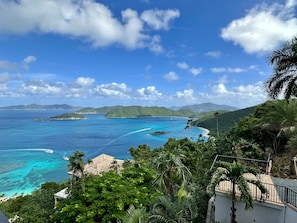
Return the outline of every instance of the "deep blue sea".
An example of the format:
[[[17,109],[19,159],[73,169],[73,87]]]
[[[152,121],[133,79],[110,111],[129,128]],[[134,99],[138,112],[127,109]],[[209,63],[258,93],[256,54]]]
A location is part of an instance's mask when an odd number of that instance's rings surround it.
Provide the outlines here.
[[[151,148],[162,147],[167,140],[171,137],[179,139],[187,137],[193,140],[197,140],[198,135],[202,133],[202,129],[193,127],[189,130],[185,130],[187,119],[174,117],[163,117],[153,118],[149,117],[141,118],[120,118],[108,119],[101,115],[84,115],[88,118],[84,120],[60,121],[36,121],[35,118],[47,118],[65,113],[73,112],[75,111],[51,110],[0,110],[0,193],[9,196],[31,193],[34,189],[38,189],[43,182],[52,181],[60,182],[69,178],[67,171],[67,166],[68,162],[65,157],[72,155],[74,150],[79,150],[84,152],[86,158],[93,158],[103,153],[111,155],[119,159],[131,158],[128,151],[131,146],[136,147],[142,144],[148,144]],[[168,133],[163,135],[151,135],[151,133],[157,131],[163,131]]]

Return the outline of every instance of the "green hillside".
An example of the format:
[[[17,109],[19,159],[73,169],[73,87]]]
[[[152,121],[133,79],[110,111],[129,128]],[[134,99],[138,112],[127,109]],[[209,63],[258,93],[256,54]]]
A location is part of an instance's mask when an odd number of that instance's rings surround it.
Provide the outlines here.
[[[80,114],[70,113],[64,113],[64,114],[56,116],[51,117],[48,119],[53,120],[74,120],[85,119],[85,117]]]
[[[170,116],[174,116],[191,117],[195,115],[195,113],[189,110],[182,110],[176,111],[163,107],[151,106],[153,107],[133,106],[127,106],[123,107],[119,107],[114,109],[106,113],[106,117],[109,118],[114,118],[125,117],[123,118],[132,117],[146,117],[150,116],[151,117]]]
[[[121,106],[103,106],[105,107],[95,108],[90,107],[84,108],[81,109],[76,112],[78,114],[105,114],[110,111],[116,108],[123,107]]]
[[[254,106],[252,107],[246,108],[230,112],[222,111],[218,111],[218,115],[216,116],[213,114],[216,112],[209,112],[203,115],[203,113],[201,120],[198,116],[198,120],[194,121],[193,125],[206,128],[210,130],[210,135],[215,135],[217,130],[217,120],[218,122],[218,128],[219,132],[225,132],[229,130],[232,126],[242,118],[254,112],[257,107],[258,106]]]

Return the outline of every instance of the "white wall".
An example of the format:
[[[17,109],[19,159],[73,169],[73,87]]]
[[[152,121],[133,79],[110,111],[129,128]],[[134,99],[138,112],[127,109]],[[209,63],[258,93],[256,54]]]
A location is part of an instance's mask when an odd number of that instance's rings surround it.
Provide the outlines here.
[[[297,221],[297,208],[292,207],[291,208],[289,204],[287,207],[286,205],[284,209],[285,215],[285,219],[284,223],[296,223]]]
[[[284,218],[284,206],[278,206],[260,202],[254,202],[254,208],[250,210],[244,210],[245,204],[241,202],[236,202],[235,206],[236,210],[236,221],[242,223],[282,223]],[[230,223],[231,219],[231,207],[232,203],[229,195],[222,193],[217,192],[215,200],[215,221],[222,223]],[[286,223],[295,223],[297,218],[295,214],[295,221],[286,221]],[[290,217],[292,213],[287,211],[287,212]]]

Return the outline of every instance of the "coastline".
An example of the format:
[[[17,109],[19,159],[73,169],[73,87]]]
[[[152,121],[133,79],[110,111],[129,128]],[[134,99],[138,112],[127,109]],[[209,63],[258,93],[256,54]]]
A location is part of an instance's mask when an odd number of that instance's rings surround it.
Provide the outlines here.
[[[102,153],[107,153],[117,158],[122,159],[130,158],[128,152],[129,146],[137,147],[145,142],[152,148],[158,148],[164,145],[169,137],[181,139],[191,134],[195,142],[199,135],[208,133],[196,126],[191,129],[191,133],[183,130],[187,121],[187,117],[181,117],[169,116],[119,120],[110,119],[106,118],[102,115],[88,116],[86,121],[65,123],[68,121],[38,122],[33,119],[37,117],[44,118],[52,117],[64,111],[46,110],[47,112],[36,110],[29,110],[25,112],[18,110],[9,111],[1,110],[1,119],[3,125],[10,126],[2,131],[3,137],[1,139],[0,156],[10,168],[15,163],[24,165],[19,165],[14,169],[9,169],[0,175],[7,178],[0,187],[1,194],[4,194],[0,201],[24,194],[30,194],[35,188],[39,188],[41,183],[45,182],[54,181],[61,182],[69,177],[67,174],[67,164],[65,158],[77,148],[84,152],[87,157],[94,157]],[[160,131],[168,133],[153,136],[148,133]],[[20,119],[25,124],[20,132]],[[11,133],[12,130],[18,133],[18,137]],[[30,134],[30,140],[27,139]]]
[[[202,136],[204,136],[209,137],[210,130],[207,129],[202,127],[198,127],[203,131]]]

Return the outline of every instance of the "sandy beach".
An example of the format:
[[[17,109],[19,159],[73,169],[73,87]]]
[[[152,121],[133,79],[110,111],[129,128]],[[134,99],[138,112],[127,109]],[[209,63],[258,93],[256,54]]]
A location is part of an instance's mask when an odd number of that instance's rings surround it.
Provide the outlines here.
[[[209,135],[210,131],[207,129],[202,127],[198,127],[203,130],[202,136],[206,136],[209,137]]]

